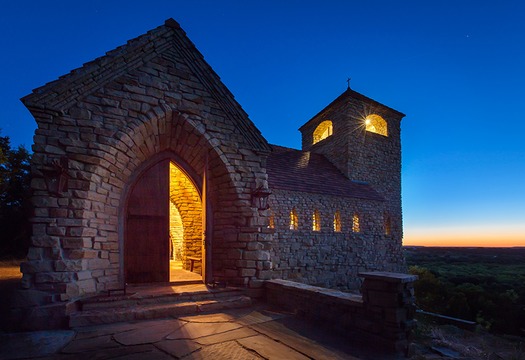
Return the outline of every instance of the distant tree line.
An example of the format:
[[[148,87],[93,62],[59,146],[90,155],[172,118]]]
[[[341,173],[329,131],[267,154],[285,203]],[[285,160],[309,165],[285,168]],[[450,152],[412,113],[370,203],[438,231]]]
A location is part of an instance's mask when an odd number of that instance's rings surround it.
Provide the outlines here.
[[[420,276],[415,284],[416,304],[423,310],[467,320],[475,321],[480,325],[491,332],[521,336],[525,336],[525,285],[521,282],[510,282],[497,275],[498,268],[490,267],[494,274],[487,273],[487,268],[482,264],[471,263],[463,265],[463,269],[455,274],[440,271],[439,267],[431,270],[421,266],[409,266],[409,273]],[[464,275],[464,269],[468,269],[468,274]]]
[[[0,258],[18,258],[26,256],[30,242],[31,231],[29,220],[31,215],[30,192],[30,164],[31,156],[27,149],[23,146],[12,148],[9,136],[0,136]]]

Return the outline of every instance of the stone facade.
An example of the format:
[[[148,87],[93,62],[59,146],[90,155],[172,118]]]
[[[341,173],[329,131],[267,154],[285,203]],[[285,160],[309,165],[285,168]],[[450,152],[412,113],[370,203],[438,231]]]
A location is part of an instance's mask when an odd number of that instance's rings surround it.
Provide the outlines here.
[[[274,273],[274,277],[325,287],[344,290],[354,290],[359,288],[360,282],[357,273],[364,271],[399,271],[403,269],[403,259],[400,247],[392,235],[385,235],[383,217],[386,206],[384,202],[375,200],[365,201],[357,199],[283,190],[274,190],[270,200],[271,210],[274,216],[275,230],[271,251]],[[298,230],[290,230],[289,225],[291,208],[295,208],[299,219]],[[320,231],[312,230],[312,219],[315,209],[319,212],[321,220]],[[338,210],[341,218],[341,231],[334,231],[334,216]],[[360,231],[355,233],[352,229],[354,214],[358,214]]]
[[[402,251],[401,166],[400,121],[404,115],[352,90],[348,89],[340,96],[300,128],[302,135],[302,152],[275,147],[268,161],[269,184],[273,192],[270,203],[275,231],[272,253],[272,261],[278,278],[293,280],[315,285],[346,290],[359,288],[360,282],[357,273],[363,271],[392,271],[399,272],[405,270]],[[366,118],[370,115],[383,118],[387,127],[387,136],[382,135],[366,130]],[[290,229],[290,213],[293,208],[299,219],[298,230]],[[321,220],[320,229],[313,229],[313,212],[320,214]],[[340,230],[334,224],[336,212],[340,218]],[[359,231],[353,228],[354,216],[359,220]]]
[[[179,211],[185,242],[183,258],[185,268],[189,267],[188,256],[203,258],[197,268],[205,282],[222,282],[248,288],[252,295],[262,295],[264,280],[278,278],[343,289],[356,288],[359,283],[357,273],[364,270],[399,270],[403,268],[401,249],[400,152],[399,122],[403,115],[349,89],[303,127],[303,151],[270,146],[177,23],[170,19],[165,24],[48,84],[22,99],[37,121],[33,147],[32,182],[34,211],[32,244],[26,262],[22,264],[23,290],[18,314],[34,328],[54,315],[57,327],[68,312],[68,304],[79,298],[125,287],[128,281],[126,254],[134,251],[131,241],[131,225],[130,198],[156,191],[158,185],[144,186],[141,193],[135,193],[141,179],[155,179],[152,171],[168,161],[185,174],[166,198]],[[385,118],[388,124],[389,137],[353,131],[360,112],[369,110]],[[163,214],[150,199],[143,198],[145,206],[152,211],[143,213],[144,227]],[[256,190],[268,190],[273,192],[269,199],[270,210],[259,207],[254,196]],[[290,231],[289,218],[291,209],[297,210],[298,228]],[[332,120],[333,129],[327,125],[316,133],[316,141],[313,145],[313,134],[320,122]],[[319,214],[319,231],[312,231],[311,221],[314,210]],[[340,214],[340,229],[334,230],[334,213]],[[149,234],[141,248],[158,237]],[[354,216],[359,216],[359,232],[352,223]],[[132,204],[140,210],[141,197]]]

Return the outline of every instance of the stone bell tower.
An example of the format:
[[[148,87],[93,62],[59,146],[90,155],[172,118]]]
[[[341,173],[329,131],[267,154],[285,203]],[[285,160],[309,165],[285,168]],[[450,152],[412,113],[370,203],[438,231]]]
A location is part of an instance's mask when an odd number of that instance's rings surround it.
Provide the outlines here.
[[[349,88],[336,99],[301,127],[303,150],[322,154],[340,170],[346,177],[355,182],[369,184],[386,199],[385,224],[388,232],[396,232],[401,242],[402,234],[401,193],[401,149],[400,128],[401,120],[405,115]]]

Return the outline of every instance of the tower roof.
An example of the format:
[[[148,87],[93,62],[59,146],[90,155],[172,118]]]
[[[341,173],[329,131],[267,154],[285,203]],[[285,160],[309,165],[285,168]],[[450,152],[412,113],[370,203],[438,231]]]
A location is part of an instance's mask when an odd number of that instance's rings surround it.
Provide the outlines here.
[[[391,113],[400,118],[404,117],[406,115],[373,99],[372,99],[352,89],[349,88],[339,96],[304,124],[299,128],[300,131],[312,121],[329,109],[341,103],[351,100],[357,100],[367,104],[374,109],[378,109],[387,113]]]

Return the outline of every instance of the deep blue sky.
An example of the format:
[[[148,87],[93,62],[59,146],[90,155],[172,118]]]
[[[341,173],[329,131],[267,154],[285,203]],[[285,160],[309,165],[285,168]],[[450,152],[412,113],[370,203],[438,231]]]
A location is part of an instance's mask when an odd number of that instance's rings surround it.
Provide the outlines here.
[[[0,126],[3,134],[11,137],[13,144],[31,146],[35,122],[19,100],[22,96],[141,34],[162,24],[168,17],[177,20],[270,143],[300,148],[299,127],[346,89],[346,78],[351,76],[353,89],[406,114],[402,127],[403,155],[403,197],[405,230],[407,243],[421,242],[434,235],[450,239],[480,239],[484,236],[496,240],[512,234],[518,243],[525,246],[525,119],[523,114],[525,101],[525,2],[519,0],[435,1],[307,1],[276,0],[256,1],[119,1],[103,0],[81,1],[3,1],[0,5],[0,100]]]

